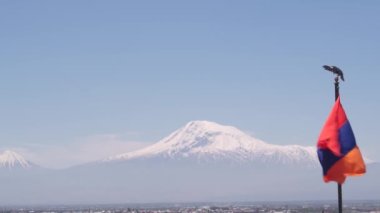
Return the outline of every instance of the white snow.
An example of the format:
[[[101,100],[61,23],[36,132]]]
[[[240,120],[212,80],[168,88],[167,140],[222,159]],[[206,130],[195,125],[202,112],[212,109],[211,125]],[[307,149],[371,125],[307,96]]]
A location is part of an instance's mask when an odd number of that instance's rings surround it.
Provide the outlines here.
[[[305,164],[314,165],[318,164],[316,149],[313,147],[307,147],[296,145],[288,145],[284,146],[269,144],[254,138],[234,127],[221,125],[210,121],[192,121],[182,128],[174,132],[167,137],[154,144],[143,149],[110,157],[103,161],[116,161],[143,158],[161,157],[175,159],[187,158],[204,159],[226,159],[241,162],[249,161],[272,162],[283,164]]]
[[[4,168],[2,167],[8,168],[12,168],[16,167],[27,168],[31,167],[31,165],[28,161],[24,159],[24,157],[17,153],[9,150],[7,150],[2,153],[0,153],[0,168]]]

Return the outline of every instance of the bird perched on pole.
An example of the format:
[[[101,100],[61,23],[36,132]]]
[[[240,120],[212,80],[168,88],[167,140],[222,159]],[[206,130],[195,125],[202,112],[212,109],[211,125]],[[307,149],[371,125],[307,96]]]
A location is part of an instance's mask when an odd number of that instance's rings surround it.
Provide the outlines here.
[[[333,73],[340,77],[343,82],[344,80],[343,71],[337,67],[336,66],[332,66],[324,65],[323,67],[324,69]]]

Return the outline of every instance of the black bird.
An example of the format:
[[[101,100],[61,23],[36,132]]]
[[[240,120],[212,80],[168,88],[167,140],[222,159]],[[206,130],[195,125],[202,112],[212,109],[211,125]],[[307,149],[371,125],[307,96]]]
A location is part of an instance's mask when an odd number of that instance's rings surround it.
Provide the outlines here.
[[[323,68],[328,71],[330,71],[337,75],[341,78],[342,81],[344,81],[343,71],[337,67],[336,66],[332,66],[324,65]]]

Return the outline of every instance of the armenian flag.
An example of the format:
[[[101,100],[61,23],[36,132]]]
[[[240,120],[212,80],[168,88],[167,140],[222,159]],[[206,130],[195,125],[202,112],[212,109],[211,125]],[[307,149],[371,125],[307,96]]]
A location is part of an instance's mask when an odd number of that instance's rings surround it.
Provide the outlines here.
[[[338,97],[322,130],[317,143],[317,151],[320,163],[323,169],[323,178],[325,182],[334,181],[340,184],[343,184],[347,176],[355,176],[364,174],[366,171],[366,167],[359,149],[356,143],[355,137],[349,122],[340,101],[340,97]]]

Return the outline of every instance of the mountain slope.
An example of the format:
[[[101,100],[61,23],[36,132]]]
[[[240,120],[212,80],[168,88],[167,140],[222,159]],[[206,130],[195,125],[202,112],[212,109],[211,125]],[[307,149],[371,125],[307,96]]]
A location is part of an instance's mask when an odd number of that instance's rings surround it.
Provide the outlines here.
[[[167,137],[152,145],[143,149],[110,157],[104,160],[105,162],[134,160],[139,159],[151,159],[155,158],[176,160],[185,159],[200,161],[218,161],[249,162],[272,163],[294,165],[318,165],[316,152],[314,147],[305,147],[297,145],[292,145],[282,146],[269,144],[254,138],[232,126],[226,126],[207,121],[192,121],[182,128],[174,132]]]

